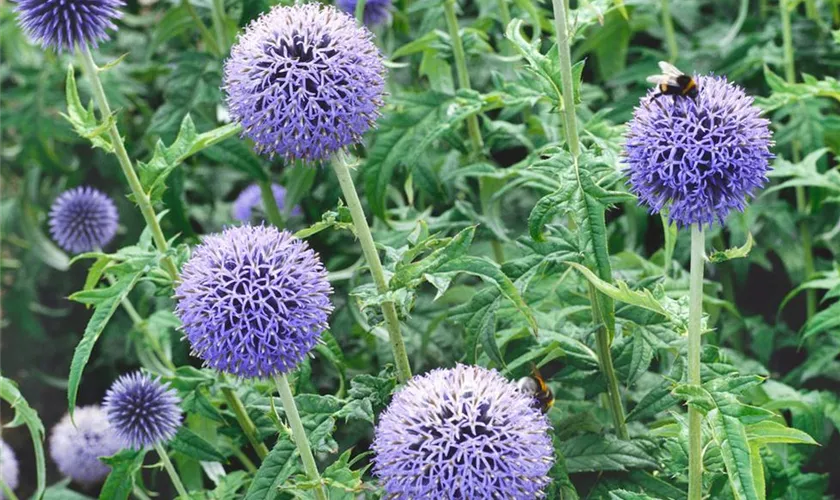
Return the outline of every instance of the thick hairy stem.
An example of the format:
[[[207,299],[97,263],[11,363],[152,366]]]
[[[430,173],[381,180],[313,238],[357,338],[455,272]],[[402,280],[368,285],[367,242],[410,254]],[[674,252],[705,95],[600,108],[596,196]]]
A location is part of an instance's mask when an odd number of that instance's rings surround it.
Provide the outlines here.
[[[165,469],[167,472],[180,498],[189,500],[190,496],[187,492],[165,449],[159,442],[154,447],[160,457]]]
[[[577,127],[573,89],[572,69],[567,22],[566,6],[563,0],[553,0],[553,4],[558,53],[561,77],[561,88],[564,110],[564,123],[566,131],[566,137],[570,151],[574,157],[578,157],[580,153],[580,144]]]
[[[455,10],[455,0],[443,0],[444,13],[451,40],[453,51],[459,88],[467,90],[471,89],[469,74],[467,70],[466,59]],[[477,116],[472,114],[467,120],[468,132],[474,154],[479,155],[484,147]]]
[[[596,350],[599,360],[599,364],[607,384],[608,405],[618,437],[625,440],[629,438],[625,420],[625,415],[620,393],[618,381],[614,366],[610,348],[611,340],[603,316],[597,290],[590,282],[589,287],[589,293],[594,321],[599,324],[596,334]]]
[[[264,459],[268,455],[269,451],[265,444],[258,439],[256,427],[246,410],[241,400],[232,388],[223,387],[222,392],[230,409],[233,411],[240,426],[260,459]]]
[[[693,225],[691,231],[690,276],[688,332],[688,383],[692,385],[701,385],[701,370],[700,365],[702,344],[701,339],[702,333],[701,329],[703,289],[704,257],[704,237],[702,225]],[[702,419],[701,412],[689,405],[689,483],[688,500],[700,500],[702,496],[702,431],[701,427]]]
[[[107,130],[122,170],[127,180],[132,193],[145,221],[151,232],[153,240],[158,250],[164,254],[162,265],[173,281],[178,279],[178,271],[168,252],[169,248],[158,221],[149,197],[144,190],[131,162],[115,122],[111,121]],[[90,82],[94,98],[99,109],[103,121],[110,121],[112,113],[99,76],[99,70],[92,58],[89,49],[85,46],[79,50],[82,64]]]
[[[332,163],[344,197],[350,211],[356,233],[369,268],[378,293],[383,295],[389,291],[383,268],[362,206],[355,187],[345,153],[339,152]],[[394,301],[384,301],[381,306],[384,319],[396,365],[398,378],[402,383],[411,378],[411,371],[404,341],[400,329],[400,325]]]
[[[276,375],[274,378],[285,413],[290,425],[293,438],[302,460],[307,477],[320,485],[314,489],[316,499],[321,500],[326,500],[327,496],[324,490],[321,478],[313,455],[288,382],[286,375]]]
[[[366,4],[366,0],[358,0],[356,5],[354,14],[356,19],[359,26],[364,26],[364,13]]]
[[[805,280],[811,279],[815,272],[812,238],[806,217],[808,213],[808,199],[807,192],[804,186],[796,186],[795,190],[797,210],[802,217],[799,226],[800,238],[802,243]],[[786,82],[791,83],[796,83],[796,77],[790,11],[787,0],[780,0],[779,8],[782,24],[783,48]],[[817,309],[816,290],[812,289],[806,289],[807,319],[810,320],[816,313]],[[792,145],[792,154],[794,161],[799,161],[800,154],[798,141],[794,141]]]

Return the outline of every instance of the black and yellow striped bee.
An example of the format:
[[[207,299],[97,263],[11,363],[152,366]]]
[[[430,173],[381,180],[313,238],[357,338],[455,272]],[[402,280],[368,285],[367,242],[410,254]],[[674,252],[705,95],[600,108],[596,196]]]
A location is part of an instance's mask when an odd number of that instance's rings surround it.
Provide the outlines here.
[[[555,401],[553,393],[546,383],[536,366],[532,364],[532,375],[519,379],[517,383],[520,390],[525,394],[531,395],[534,399],[534,407],[538,409],[543,413],[547,413],[553,406]]]
[[[648,82],[656,84],[659,92],[652,97],[652,100],[664,95],[689,97],[693,99],[697,97],[698,93],[698,87],[696,82],[693,77],[684,73],[670,63],[661,60],[658,64],[663,74],[657,75],[653,75],[647,78]]]

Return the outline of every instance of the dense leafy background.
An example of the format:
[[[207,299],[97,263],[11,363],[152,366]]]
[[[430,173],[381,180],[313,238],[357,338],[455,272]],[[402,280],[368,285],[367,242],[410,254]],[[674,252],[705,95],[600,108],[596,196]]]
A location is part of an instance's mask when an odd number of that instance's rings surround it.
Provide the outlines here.
[[[707,411],[706,491],[713,498],[818,499],[840,495],[837,454],[840,444],[840,267],[840,178],[836,169],[840,138],[838,66],[840,7],[836,1],[790,2],[797,83],[786,83],[778,2],[681,0],[670,6],[676,30],[677,65],[687,70],[725,75],[755,95],[774,125],[777,158],[771,184],[744,214],[732,214],[724,227],[707,231],[708,253],[754,241],[746,257],[728,260],[721,254],[707,268],[704,304],[707,315],[702,389],[682,385],[687,305],[687,237],[637,206],[625,190],[620,161],[622,131],[659,60],[669,58],[661,1],[571,1],[572,53],[580,79],[578,115],[585,152],[576,177],[563,139],[551,5],[529,0],[508,3],[513,20],[506,31],[497,0],[474,0],[458,6],[473,91],[456,90],[451,43],[439,0],[399,0],[390,23],[374,29],[390,70],[387,104],[377,128],[355,152],[360,158],[357,180],[370,213],[399,304],[414,373],[460,361],[496,367],[512,379],[527,374],[531,361],[540,364],[559,400],[551,413],[558,456],[550,498],[684,498],[686,471],[685,400]],[[65,413],[71,357],[85,330],[103,328],[82,375],[77,404],[98,403],[115,376],[140,366],[166,372],[151,360],[149,337],[163,344],[179,369],[168,376],[183,398],[188,428],[171,447],[185,483],[200,498],[272,498],[307,494],[291,442],[278,432],[269,384],[235,382],[201,369],[179,337],[170,291],[162,285],[143,220],[130,199],[115,158],[74,131],[84,129],[84,109],[67,106],[66,73],[78,60],[34,47],[16,26],[12,3],[0,4],[2,64],[2,360],[3,382],[3,423],[27,424],[3,431],[22,463],[22,495],[36,491],[36,439]],[[201,236],[231,224],[230,203],[247,184],[268,177],[287,186],[304,215],[286,218],[289,229],[304,230],[331,272],[336,304],[329,335],[295,379],[298,403],[333,498],[380,494],[367,466],[374,422],[395,386],[391,354],[345,208],[331,169],[262,160],[236,137],[194,153],[161,147],[225,125],[220,66],[239,28],[275,3],[271,0],[226,0],[224,17],[213,16],[209,0],[129,2],[118,33],[94,55],[100,65],[126,55],[102,76],[131,158],[144,162],[147,187],[160,180],[154,192],[164,231],[184,254]],[[81,184],[94,185],[117,200],[121,220],[118,238],[106,249],[120,263],[114,288],[67,297],[98,282],[87,277],[94,259],[71,261],[46,236],[46,212],[59,191]],[[571,263],[594,268],[593,254],[606,236],[614,283],[597,283],[616,298],[616,327],[612,351],[628,413],[629,441],[617,440],[605,406],[585,278]],[[156,470],[141,469],[144,456],[125,452],[110,459],[115,471],[102,490],[67,486],[47,459],[47,483],[54,498],[74,498],[67,488],[91,497],[119,498],[131,491],[132,477],[169,499],[168,479]],[[257,473],[248,470],[255,458],[221,394],[222,386],[237,390],[272,451]],[[472,153],[464,119],[479,115],[485,155]],[[803,257],[803,227],[812,235],[816,273],[806,276]],[[125,292],[144,320],[136,324],[116,303]],[[794,187],[805,186],[809,202],[797,209]],[[86,79],[77,77],[81,105],[90,99]],[[815,289],[818,310],[809,315],[805,295]],[[189,13],[193,8],[210,30],[203,34]]]

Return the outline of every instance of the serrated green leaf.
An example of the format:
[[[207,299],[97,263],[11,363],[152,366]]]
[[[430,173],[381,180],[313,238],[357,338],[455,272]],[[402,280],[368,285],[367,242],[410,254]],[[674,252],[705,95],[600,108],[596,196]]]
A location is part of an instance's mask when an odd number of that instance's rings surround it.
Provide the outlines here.
[[[99,497],[100,500],[126,500],[133,491],[135,484],[135,476],[141,468],[143,464],[147,450],[124,450],[111,457],[101,459],[112,468],[102,488]]]
[[[94,305],[94,311],[87,325],[81,341],[77,345],[71,361],[67,392],[68,398],[68,410],[72,418],[76,403],[76,399],[83,371],[89,359],[96,342],[110,319],[120,304],[128,295],[141,276],[141,272],[136,272],[120,277],[114,284],[105,288],[84,291],[71,295],[70,299]]]
[[[72,126],[78,135],[91,141],[93,146],[101,148],[109,153],[114,153],[114,148],[107,134],[108,127],[115,123],[114,116],[106,117],[103,123],[98,122],[92,104],[87,108],[82,105],[76,84],[74,66],[70,64],[67,71],[65,91],[67,102],[67,114],[61,114]]]
[[[390,284],[392,290],[402,287],[416,287],[425,273],[432,273],[448,262],[466,255],[474,238],[476,226],[472,226],[463,230],[453,237],[442,247],[435,250],[421,260],[408,264],[398,265],[395,273],[391,279]]]
[[[760,498],[755,484],[750,449],[744,425],[738,418],[726,415],[714,408],[707,416],[711,426],[713,439],[720,449],[732,492],[735,498],[739,500],[759,500]]]
[[[22,425],[26,425],[33,443],[33,451],[35,456],[36,476],[37,485],[33,498],[41,499],[46,487],[46,472],[43,445],[45,430],[38,414],[21,394],[16,384],[10,379],[0,376],[0,398],[8,403],[14,412],[14,418],[3,426],[13,428]]]
[[[747,241],[740,247],[732,248],[720,251],[714,251],[709,256],[709,261],[712,263],[719,263],[734,259],[747,257],[753,246],[754,241],[751,233],[747,233]]]
[[[632,441],[624,441],[608,435],[585,434],[562,442],[559,447],[566,459],[566,465],[569,473],[574,473],[600,471],[622,471],[634,468],[657,468],[657,464],[651,456],[638,444]]]
[[[245,495],[245,500],[272,500],[280,498],[280,486],[299,469],[296,457],[297,451],[295,445],[286,437],[282,436],[266,457],[253,479],[250,486]]]
[[[797,429],[788,427],[778,422],[770,420],[767,420],[746,426],[746,432],[749,442],[762,446],[768,444],[775,443],[798,444],[819,445],[809,434]]]
[[[224,463],[227,461],[225,456],[212,444],[185,426],[181,426],[173,439],[168,446],[173,450],[200,461],[212,461]]]
[[[621,281],[616,281],[616,286],[602,280],[586,267],[576,263],[570,262],[566,264],[577,270],[591,283],[601,292],[615,300],[646,309],[664,316],[670,319],[670,314],[649,290],[639,291],[631,290],[625,282]]]

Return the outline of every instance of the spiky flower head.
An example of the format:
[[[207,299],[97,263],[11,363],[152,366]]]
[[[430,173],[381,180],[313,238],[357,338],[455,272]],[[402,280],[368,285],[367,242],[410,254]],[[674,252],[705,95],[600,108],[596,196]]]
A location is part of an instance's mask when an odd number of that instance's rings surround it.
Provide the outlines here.
[[[10,490],[16,489],[19,481],[19,465],[14,452],[4,440],[0,439],[0,479],[7,485]],[[3,491],[0,487],[0,500],[4,499]]]
[[[105,246],[112,240],[116,233],[118,224],[118,213],[114,202],[105,194],[87,185],[64,191],[54,202],[49,213],[49,223],[51,235],[61,248],[72,253],[79,253],[91,251]]]
[[[167,442],[174,437],[182,421],[182,411],[179,405],[180,399],[167,383],[162,383],[159,378],[153,379],[140,371],[124,375],[115,381],[104,397],[104,407],[110,423],[124,447],[138,450]]]
[[[395,396],[376,427],[374,443],[374,472],[379,478],[389,498],[406,499],[530,499],[543,497],[543,488],[549,483],[548,472],[553,463],[553,450],[548,421],[540,411],[532,406],[533,399],[495,371],[475,366],[458,365],[451,369],[438,369],[412,379]]]
[[[253,21],[239,38],[224,67],[224,86],[231,115],[243,128],[243,134],[255,142],[257,151],[272,156],[277,154],[286,158],[312,161],[323,160],[342,147],[358,142],[378,117],[384,89],[384,67],[381,55],[366,28],[357,26],[353,18],[333,7],[311,3],[291,6],[276,6],[268,13]]]
[[[305,242],[273,227],[247,225],[227,229],[223,233],[207,236],[183,268],[180,284],[176,290],[178,302],[176,309],[193,352],[210,367],[242,377],[264,377],[291,371],[304,359],[328,325],[327,321],[333,307],[328,296],[332,293],[325,269],[318,256]]]
[[[232,214],[233,218],[242,222],[250,222],[255,219],[259,220],[263,220],[266,212],[262,200],[261,190],[259,184],[251,184],[241,192],[235,201],[232,208]],[[285,207],[286,188],[274,182],[271,187],[277,206],[278,210],[282,212]],[[290,215],[295,216],[301,214],[300,207],[296,205],[291,210]]]
[[[651,90],[636,110],[630,123],[625,150],[630,189],[651,212],[658,212],[669,205],[670,220],[681,226],[722,222],[732,209],[743,210],[748,199],[767,182],[768,162],[773,156],[769,150],[773,143],[768,120],[761,117],[761,111],[743,90],[722,77],[703,76],[695,77],[699,90],[697,98],[665,96],[652,99],[657,90]]]
[[[16,10],[19,16],[19,22],[30,38],[38,42],[45,48],[50,47],[60,52],[66,50],[72,52],[78,47],[84,51],[88,45],[96,47],[100,41],[108,40],[107,30],[116,28],[114,21],[122,16],[119,8],[125,5],[122,0],[19,0]]]
[[[105,411],[97,405],[77,408],[74,412],[73,421],[68,413],[52,429],[50,440],[50,454],[62,474],[84,485],[92,485],[101,481],[108,475],[110,468],[101,461],[99,457],[109,457],[121,449],[121,443],[108,421],[108,417]]]
[[[387,21],[390,16],[390,12],[392,8],[392,0],[367,0],[364,6],[363,21],[366,26],[373,26],[381,24]],[[354,17],[357,6],[358,0],[336,0],[337,7],[342,11]]]

